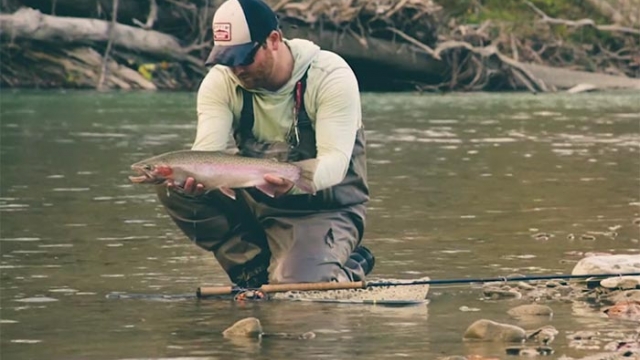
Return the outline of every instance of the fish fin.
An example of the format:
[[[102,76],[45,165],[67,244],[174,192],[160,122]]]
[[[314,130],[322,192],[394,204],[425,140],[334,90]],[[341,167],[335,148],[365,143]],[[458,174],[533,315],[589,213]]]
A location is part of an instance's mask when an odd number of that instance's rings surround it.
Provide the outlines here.
[[[300,178],[294,183],[298,188],[307,193],[315,195],[316,189],[314,181],[314,177],[318,162],[319,161],[315,158],[312,159],[304,160],[292,163],[301,169]]]
[[[266,183],[264,184],[256,185],[256,188],[262,192],[270,197],[275,197],[275,187],[272,185],[268,183]]]
[[[234,190],[228,187],[220,187],[219,190],[225,195],[229,197],[234,200],[236,200],[236,194]]]

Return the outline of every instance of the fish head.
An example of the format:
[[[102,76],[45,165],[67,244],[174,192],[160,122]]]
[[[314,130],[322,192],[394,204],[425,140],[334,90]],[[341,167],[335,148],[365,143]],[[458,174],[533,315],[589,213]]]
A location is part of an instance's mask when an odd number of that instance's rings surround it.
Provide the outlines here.
[[[173,175],[174,171],[170,165],[160,163],[156,164],[149,162],[143,161],[131,165],[132,170],[138,173],[138,176],[129,176],[130,181],[134,183],[143,183],[160,184],[173,179]]]

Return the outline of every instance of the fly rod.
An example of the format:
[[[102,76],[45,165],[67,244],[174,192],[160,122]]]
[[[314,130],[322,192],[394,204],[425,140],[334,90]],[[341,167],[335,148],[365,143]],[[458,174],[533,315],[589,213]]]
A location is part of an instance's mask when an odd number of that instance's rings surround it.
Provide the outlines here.
[[[274,284],[265,284],[258,288],[246,288],[234,286],[206,287],[198,287],[196,294],[198,298],[205,298],[210,296],[238,294],[247,291],[259,291],[265,294],[292,291],[324,291],[333,290],[364,289],[370,287],[380,287],[422,285],[435,285],[466,284],[496,282],[504,282],[538,280],[609,278],[627,276],[640,276],[640,272],[631,273],[605,274],[563,275],[538,275],[503,277],[480,278],[445,279],[435,280],[418,280],[401,282],[385,281],[332,282],[308,283]]]

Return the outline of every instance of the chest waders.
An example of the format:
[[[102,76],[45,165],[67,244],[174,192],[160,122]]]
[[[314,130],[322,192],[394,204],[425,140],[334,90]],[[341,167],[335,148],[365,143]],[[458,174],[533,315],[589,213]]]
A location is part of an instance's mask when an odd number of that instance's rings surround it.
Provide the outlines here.
[[[158,187],[158,197],[177,226],[198,246],[212,252],[233,283],[245,287],[257,287],[266,283],[314,282],[331,281],[359,281],[373,266],[373,256],[364,248],[358,247],[363,236],[366,213],[365,203],[370,199],[367,186],[364,130],[360,128],[357,132],[352,155],[347,173],[342,182],[330,188],[319,191],[315,194],[287,195],[272,199],[256,189],[236,189],[236,201],[215,190],[199,197],[189,197],[173,191],[169,192],[162,186]],[[315,132],[303,102],[307,73],[294,87],[294,120],[284,142],[266,142],[256,139],[253,133],[254,118],[252,94],[241,87],[243,106],[240,117],[234,130],[234,138],[240,155],[249,157],[274,158],[285,161],[297,161],[316,157]],[[369,263],[362,259],[368,257]]]

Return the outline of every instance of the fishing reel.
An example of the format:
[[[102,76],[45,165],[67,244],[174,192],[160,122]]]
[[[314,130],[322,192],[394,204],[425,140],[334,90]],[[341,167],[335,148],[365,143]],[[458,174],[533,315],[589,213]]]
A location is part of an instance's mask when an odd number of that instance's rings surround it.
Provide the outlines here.
[[[259,301],[268,300],[268,298],[267,294],[262,291],[258,290],[247,289],[242,291],[238,293],[234,296],[234,301],[239,301],[237,302],[246,301]]]

